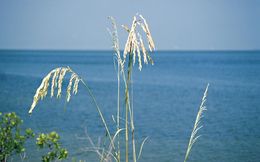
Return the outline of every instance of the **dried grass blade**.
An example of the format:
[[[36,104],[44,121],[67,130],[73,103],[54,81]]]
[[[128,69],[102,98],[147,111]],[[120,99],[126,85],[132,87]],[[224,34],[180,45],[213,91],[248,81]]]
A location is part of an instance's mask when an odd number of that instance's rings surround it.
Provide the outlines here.
[[[207,84],[207,86],[204,92],[204,93],[197,115],[194,125],[191,135],[188,146],[185,157],[184,162],[186,162],[190,153],[191,149],[192,148],[194,144],[200,136],[201,135],[197,136],[198,131],[203,127],[198,125],[200,125],[200,124],[203,112],[204,110],[205,112],[206,108],[204,104],[205,104],[208,90],[209,84]]]
[[[139,157],[140,158],[142,153],[143,147],[146,141],[149,137],[147,137],[142,141],[139,152],[137,160],[138,159],[139,161]]]

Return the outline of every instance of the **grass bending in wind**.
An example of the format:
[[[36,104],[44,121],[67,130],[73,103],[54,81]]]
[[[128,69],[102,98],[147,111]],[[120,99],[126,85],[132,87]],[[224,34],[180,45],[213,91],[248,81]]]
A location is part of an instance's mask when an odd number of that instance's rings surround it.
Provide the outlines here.
[[[66,73],[70,73],[71,75],[69,83],[67,87],[67,94],[66,99],[68,103],[70,100],[72,84],[74,82],[72,94],[77,94],[78,90],[78,86],[79,82],[81,82],[87,90],[93,101],[100,117],[110,140],[113,149],[115,149],[114,146],[113,139],[110,132],[100,108],[93,93],[89,87],[83,79],[69,67],[58,67],[49,72],[43,79],[34,96],[32,104],[29,111],[29,114],[31,114],[41,98],[42,101],[48,94],[49,85],[51,84],[51,98],[52,96],[53,98],[55,89],[57,88],[57,98],[60,98],[62,94],[61,92],[62,92],[63,81],[65,78]]]
[[[206,109],[207,111],[205,104],[208,91],[209,84],[207,84],[206,89],[205,89],[203,97],[200,105],[199,110],[197,114],[193,129],[191,134],[189,142],[186,153],[184,161],[185,162],[187,161],[191,150],[194,144],[199,138],[200,137],[202,136],[200,135],[198,135],[198,131],[204,126],[201,125],[201,121],[203,117],[203,113]]]

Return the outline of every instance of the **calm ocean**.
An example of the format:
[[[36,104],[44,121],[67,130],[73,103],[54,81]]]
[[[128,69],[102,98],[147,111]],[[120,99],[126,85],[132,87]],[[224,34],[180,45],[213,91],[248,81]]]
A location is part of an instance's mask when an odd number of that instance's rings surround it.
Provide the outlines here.
[[[202,136],[194,146],[190,155],[190,162],[257,162],[260,158],[260,52],[202,52],[158,52],[153,55],[155,65],[144,66],[140,73],[136,64],[133,76],[134,82],[134,102],[137,144],[138,150],[143,138],[150,136],[143,149],[143,154],[140,161],[147,162],[179,162],[183,161],[186,149],[203,93],[207,83],[210,83],[207,103],[207,108],[202,123],[204,127],[199,132]],[[94,93],[110,127],[114,129],[115,125],[111,116],[116,114],[117,86],[116,74],[113,63],[113,52],[93,52],[31,51],[0,51],[0,112],[16,112],[24,121],[23,127],[31,127],[36,133],[43,132],[57,131],[60,135],[64,147],[68,149],[70,157],[68,161],[73,157],[88,161],[97,161],[95,153],[85,151],[90,145],[86,137],[86,128],[90,137],[97,143],[99,138],[104,136],[104,130],[97,112],[86,91],[80,85],[78,94],[72,97],[72,101],[67,104],[63,98],[58,100],[47,97],[44,102],[40,101],[31,117],[27,114],[35,92],[43,77],[52,69],[59,66],[69,66],[86,80]],[[34,142],[29,142],[27,152],[28,162],[40,161],[41,152],[35,147]],[[14,161],[20,161],[15,156]]]

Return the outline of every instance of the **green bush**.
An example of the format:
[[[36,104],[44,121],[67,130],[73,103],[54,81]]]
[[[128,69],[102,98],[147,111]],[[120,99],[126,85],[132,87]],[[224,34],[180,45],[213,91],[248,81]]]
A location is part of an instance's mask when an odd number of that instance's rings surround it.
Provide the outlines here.
[[[7,162],[7,159],[13,155],[18,154],[25,152],[25,148],[24,143],[25,145],[26,140],[35,136],[31,128],[26,129],[24,133],[22,135],[21,131],[22,132],[20,127],[23,122],[16,114],[15,112],[14,112],[3,114],[0,111],[0,162]],[[57,132],[52,132],[48,134],[45,134],[41,133],[36,140],[36,145],[41,149],[47,148],[50,151],[41,157],[43,162],[48,162],[53,161],[58,159],[61,160],[66,159],[68,155],[68,151],[64,148],[62,148],[60,143],[59,140],[60,138]]]
[[[2,162],[6,162],[8,157],[13,156],[11,155],[18,154],[26,151],[24,145],[27,139],[34,137],[34,134],[31,128],[26,129],[24,135],[21,132],[21,131],[20,127],[23,122],[14,112],[10,113],[2,114],[0,111],[0,161]]]
[[[62,148],[59,142],[60,137],[59,136],[56,132],[50,132],[52,133],[46,134],[41,133],[38,137],[36,143],[39,148],[42,149],[46,148],[50,150],[49,152],[42,156],[42,161],[44,162],[48,162],[53,161],[57,159],[61,160],[66,159],[68,155],[68,151],[66,149]]]

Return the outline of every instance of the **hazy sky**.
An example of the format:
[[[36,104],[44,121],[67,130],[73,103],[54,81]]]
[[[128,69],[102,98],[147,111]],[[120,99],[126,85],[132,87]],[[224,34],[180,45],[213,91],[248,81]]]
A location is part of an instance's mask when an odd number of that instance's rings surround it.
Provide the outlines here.
[[[106,28],[110,26],[107,16],[112,16],[116,18],[118,24],[131,24],[132,18],[137,12],[142,14],[147,20],[150,25],[151,31],[154,38],[157,49],[162,50],[192,50],[215,49],[221,50],[230,49],[237,50],[256,49],[260,49],[260,0],[166,0],[95,0],[91,1],[87,0],[0,0],[0,49],[79,49],[83,50],[88,49],[110,49],[111,45],[110,38]],[[120,27],[121,44],[123,48],[126,34]]]

